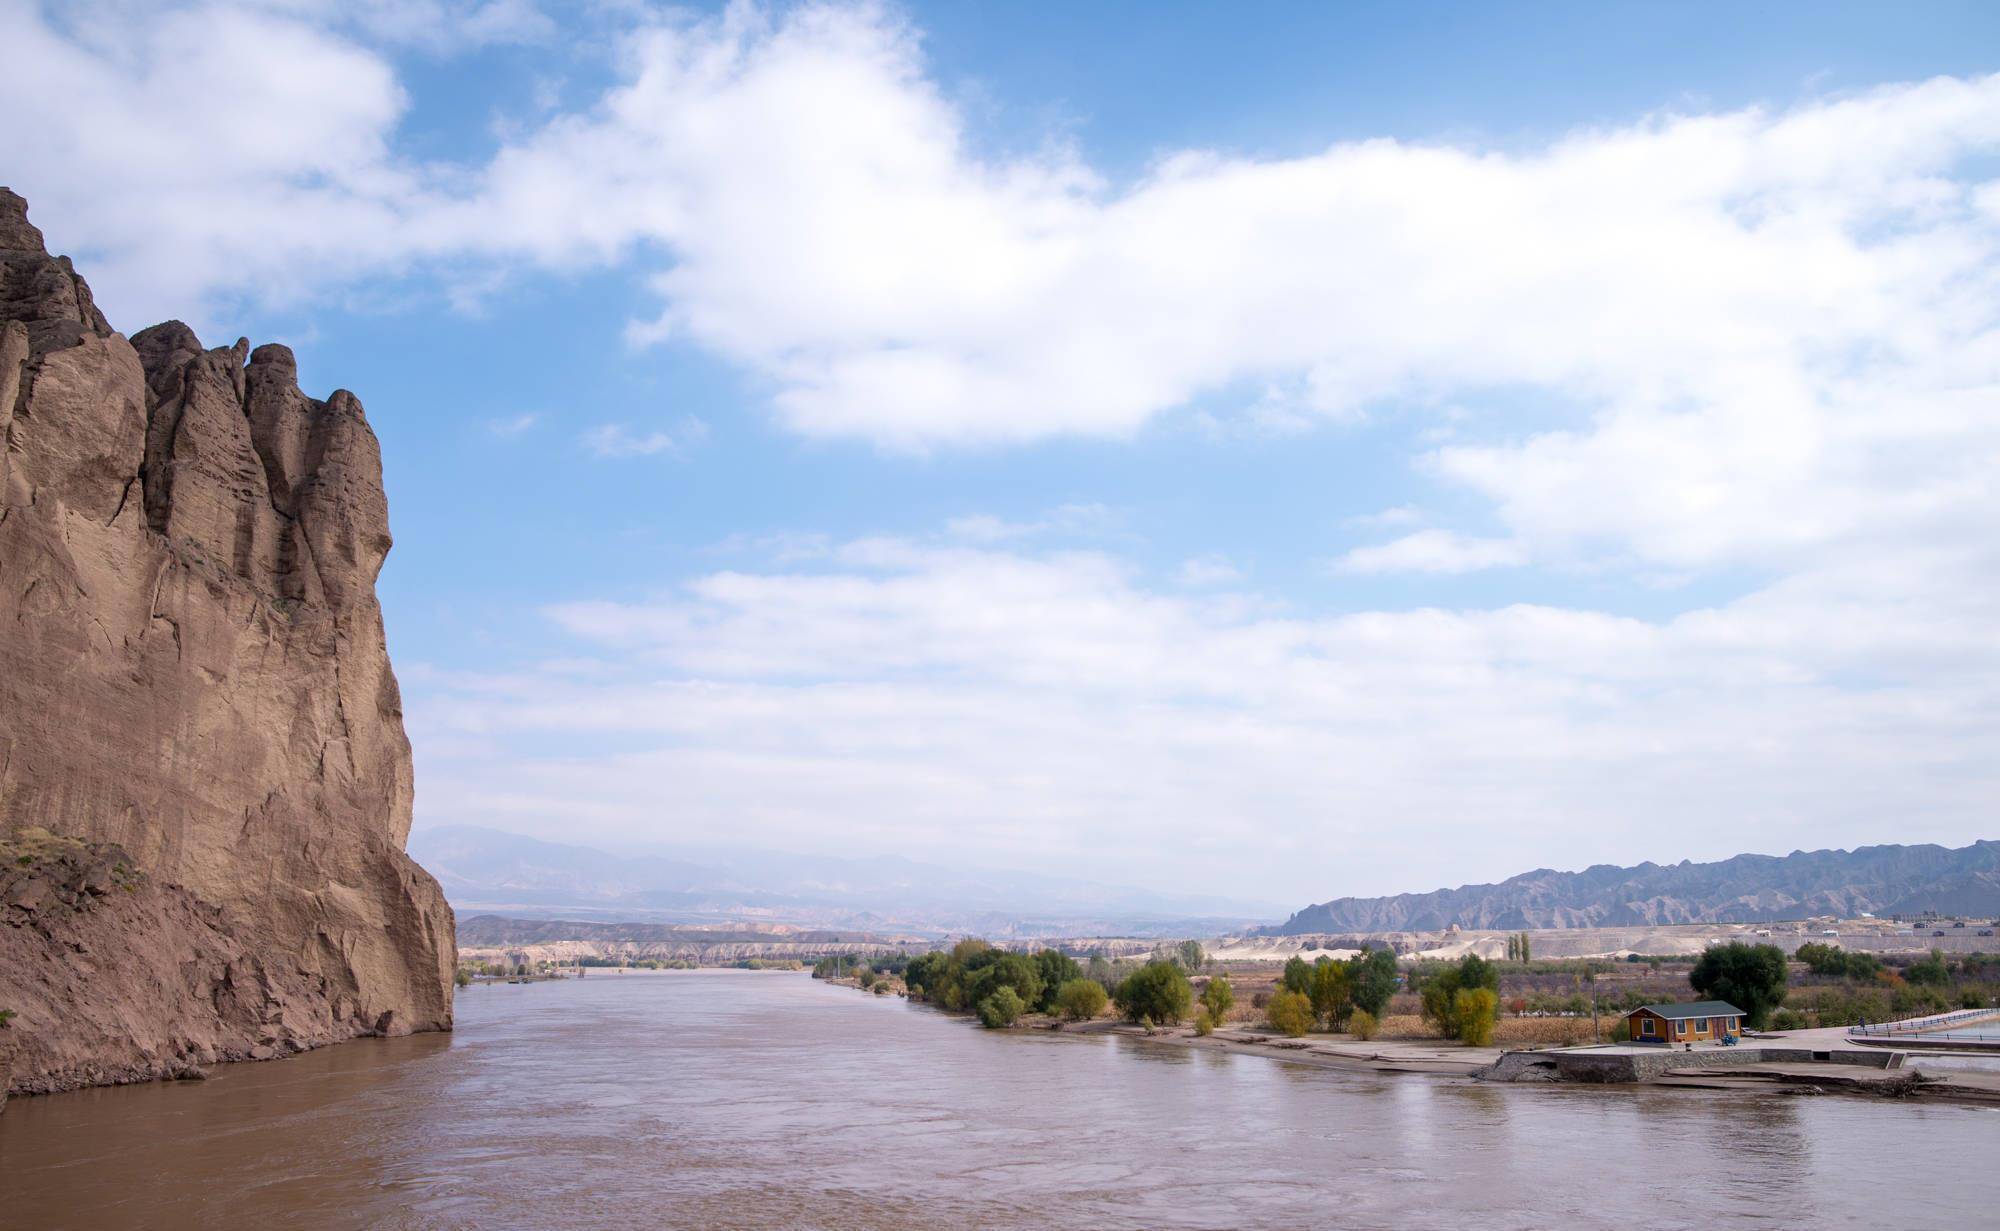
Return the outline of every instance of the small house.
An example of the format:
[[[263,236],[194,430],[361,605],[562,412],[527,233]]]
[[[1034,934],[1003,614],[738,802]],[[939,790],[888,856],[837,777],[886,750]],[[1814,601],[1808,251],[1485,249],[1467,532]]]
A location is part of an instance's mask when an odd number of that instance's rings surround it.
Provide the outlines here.
[[[1639,1007],[1626,1015],[1630,1041],[1637,1043],[1655,1043],[1667,1045],[1740,1037],[1745,1012],[1726,1002],[1713,1000],[1680,1004],[1658,1004]]]

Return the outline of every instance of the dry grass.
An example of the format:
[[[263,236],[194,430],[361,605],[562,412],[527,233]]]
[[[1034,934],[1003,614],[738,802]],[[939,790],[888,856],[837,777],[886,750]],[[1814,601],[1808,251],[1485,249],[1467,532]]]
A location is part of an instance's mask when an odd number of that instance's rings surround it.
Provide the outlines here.
[[[1496,1025],[1495,1045],[1514,1047],[1572,1045],[1593,1042],[1593,1028],[1590,1018],[1548,1017],[1502,1017]],[[1613,1022],[1606,1020],[1599,1023],[1607,1039]]]
[[[1377,1038],[1388,1039],[1435,1039],[1439,1037],[1437,1033],[1420,1015],[1391,1013],[1381,1018]]]

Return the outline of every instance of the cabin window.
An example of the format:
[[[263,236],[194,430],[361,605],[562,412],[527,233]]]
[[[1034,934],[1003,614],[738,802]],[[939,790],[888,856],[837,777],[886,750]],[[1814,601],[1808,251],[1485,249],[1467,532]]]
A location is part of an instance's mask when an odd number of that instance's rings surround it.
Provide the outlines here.
[[[1699,1033],[1709,1030],[1709,1019],[1698,1019],[1695,1024],[1695,1031]]]
[[[1641,1019],[1641,1033],[1645,1036],[1651,1036],[1655,1034],[1654,1023],[1652,1018],[1648,1017]]]

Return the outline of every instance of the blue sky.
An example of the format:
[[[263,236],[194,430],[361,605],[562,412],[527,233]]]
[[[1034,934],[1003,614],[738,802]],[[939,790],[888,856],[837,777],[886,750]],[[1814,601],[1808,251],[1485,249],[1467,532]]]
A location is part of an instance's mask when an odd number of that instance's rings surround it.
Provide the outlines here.
[[[680,842],[967,859],[1290,901],[1498,878],[1532,867],[1988,836],[2000,788],[2000,665],[1993,645],[2000,222],[2000,12],[1987,5],[1038,6],[321,5],[0,3],[0,33],[21,48],[0,168],[126,331],[177,314],[209,342],[287,340],[309,393],[353,388],[382,438],[396,545],[379,587],[418,754],[418,824],[472,823],[614,846]]]

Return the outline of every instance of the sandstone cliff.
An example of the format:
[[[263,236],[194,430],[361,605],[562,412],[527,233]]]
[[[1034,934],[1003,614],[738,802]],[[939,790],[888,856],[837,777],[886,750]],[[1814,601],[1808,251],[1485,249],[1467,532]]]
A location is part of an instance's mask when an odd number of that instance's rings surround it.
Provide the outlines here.
[[[319,401],[300,393],[292,353],[280,346],[206,348],[178,321],[125,338],[111,329],[67,258],[49,257],[20,197],[0,188],[0,667],[0,1009],[15,1014],[4,1032],[16,1091],[171,1075],[203,1061],[285,1053],[358,1036],[450,1028],[453,919],[434,880],[404,854],[413,803],[411,758],[373,586],[390,544],[377,441],[351,393]]]

